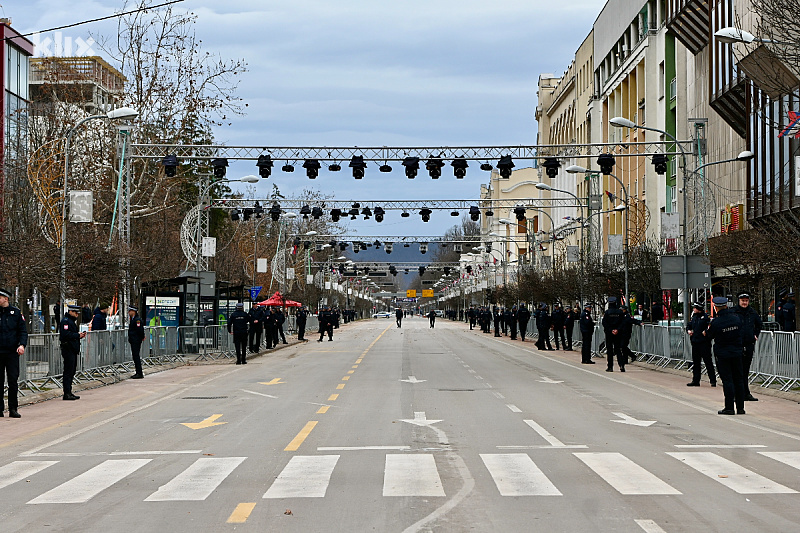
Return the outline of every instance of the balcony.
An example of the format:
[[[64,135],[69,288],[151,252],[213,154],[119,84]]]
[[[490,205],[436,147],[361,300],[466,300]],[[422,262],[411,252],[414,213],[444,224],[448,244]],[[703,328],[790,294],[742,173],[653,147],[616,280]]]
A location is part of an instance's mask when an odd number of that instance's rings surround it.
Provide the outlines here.
[[[679,41],[695,55],[699,54],[709,42],[710,12],[708,0],[666,0],[666,26],[676,37]]]

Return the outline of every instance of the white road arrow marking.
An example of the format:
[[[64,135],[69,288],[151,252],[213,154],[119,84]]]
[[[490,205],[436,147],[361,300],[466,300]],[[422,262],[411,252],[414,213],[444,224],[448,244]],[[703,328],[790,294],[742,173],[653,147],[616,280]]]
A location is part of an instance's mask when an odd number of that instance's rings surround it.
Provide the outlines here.
[[[638,426],[643,427],[648,427],[657,422],[655,421],[648,421],[638,420],[630,416],[623,413],[615,412],[611,414],[622,418],[622,420],[611,420],[612,422]]]
[[[443,421],[441,420],[427,420],[425,412],[414,412],[414,420],[408,419],[401,419],[400,421],[409,423],[414,425],[421,426],[429,426],[436,423]]]
[[[550,378],[543,376],[542,375],[542,379],[538,382],[544,383],[555,384],[563,383],[563,381],[559,381],[553,380]]]
[[[409,376],[408,379],[403,380],[399,380],[402,382],[406,382],[414,384],[419,383],[425,382],[427,380],[419,380],[414,376]]]

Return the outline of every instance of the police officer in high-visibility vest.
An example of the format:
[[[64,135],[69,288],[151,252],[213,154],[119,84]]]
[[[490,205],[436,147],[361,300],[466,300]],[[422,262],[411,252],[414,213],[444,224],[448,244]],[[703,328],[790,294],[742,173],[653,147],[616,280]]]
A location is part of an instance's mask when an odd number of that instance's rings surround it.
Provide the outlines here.
[[[86,336],[86,332],[80,332],[78,327],[76,321],[81,312],[81,307],[77,305],[69,305],[67,313],[62,319],[59,325],[59,337],[63,361],[63,376],[62,380],[63,396],[63,400],[71,401],[80,399],[78,395],[73,394],[72,389],[73,382],[77,367],[77,362],[80,351],[80,341]]]
[[[19,359],[25,352],[28,336],[24,317],[19,309],[9,304],[11,292],[0,288],[0,386],[2,386],[4,376],[7,376],[8,386],[8,397],[9,417],[14,418],[22,417],[18,412],[18,382],[20,371]],[[0,395],[0,417],[2,417],[4,407],[2,398]]]
[[[140,352],[142,343],[145,337],[145,332],[142,320],[138,314],[138,308],[134,306],[129,306],[128,311],[129,318],[128,341],[131,347],[132,358],[135,368],[135,372],[131,379],[143,379],[143,373]]]

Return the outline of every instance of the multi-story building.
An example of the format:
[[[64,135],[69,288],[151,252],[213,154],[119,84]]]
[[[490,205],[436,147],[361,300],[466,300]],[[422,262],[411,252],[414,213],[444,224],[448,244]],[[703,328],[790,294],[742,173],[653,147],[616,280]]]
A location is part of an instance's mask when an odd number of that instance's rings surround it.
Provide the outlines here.
[[[39,105],[55,102],[59,102],[77,105],[90,115],[102,114],[117,106],[124,90],[125,77],[117,70],[100,57],[92,56],[88,57],[51,57],[31,59],[30,92],[31,100]]]
[[[0,106],[0,116],[3,126],[0,130],[0,233],[5,229],[5,200],[7,187],[16,187],[15,181],[25,179],[25,167],[27,144],[27,123],[29,58],[34,54],[34,44],[22,36],[11,27],[11,19],[0,19],[0,37],[2,44],[0,48],[0,77],[3,81],[3,100]]]

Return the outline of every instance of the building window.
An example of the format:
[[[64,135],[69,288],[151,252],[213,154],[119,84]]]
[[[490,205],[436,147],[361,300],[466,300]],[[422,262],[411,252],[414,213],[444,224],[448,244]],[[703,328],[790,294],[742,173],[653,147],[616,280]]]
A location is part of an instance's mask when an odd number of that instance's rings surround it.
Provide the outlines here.
[[[670,96],[670,100],[676,100],[677,96],[677,82],[676,78],[673,78],[670,83],[670,88],[669,92]]]

